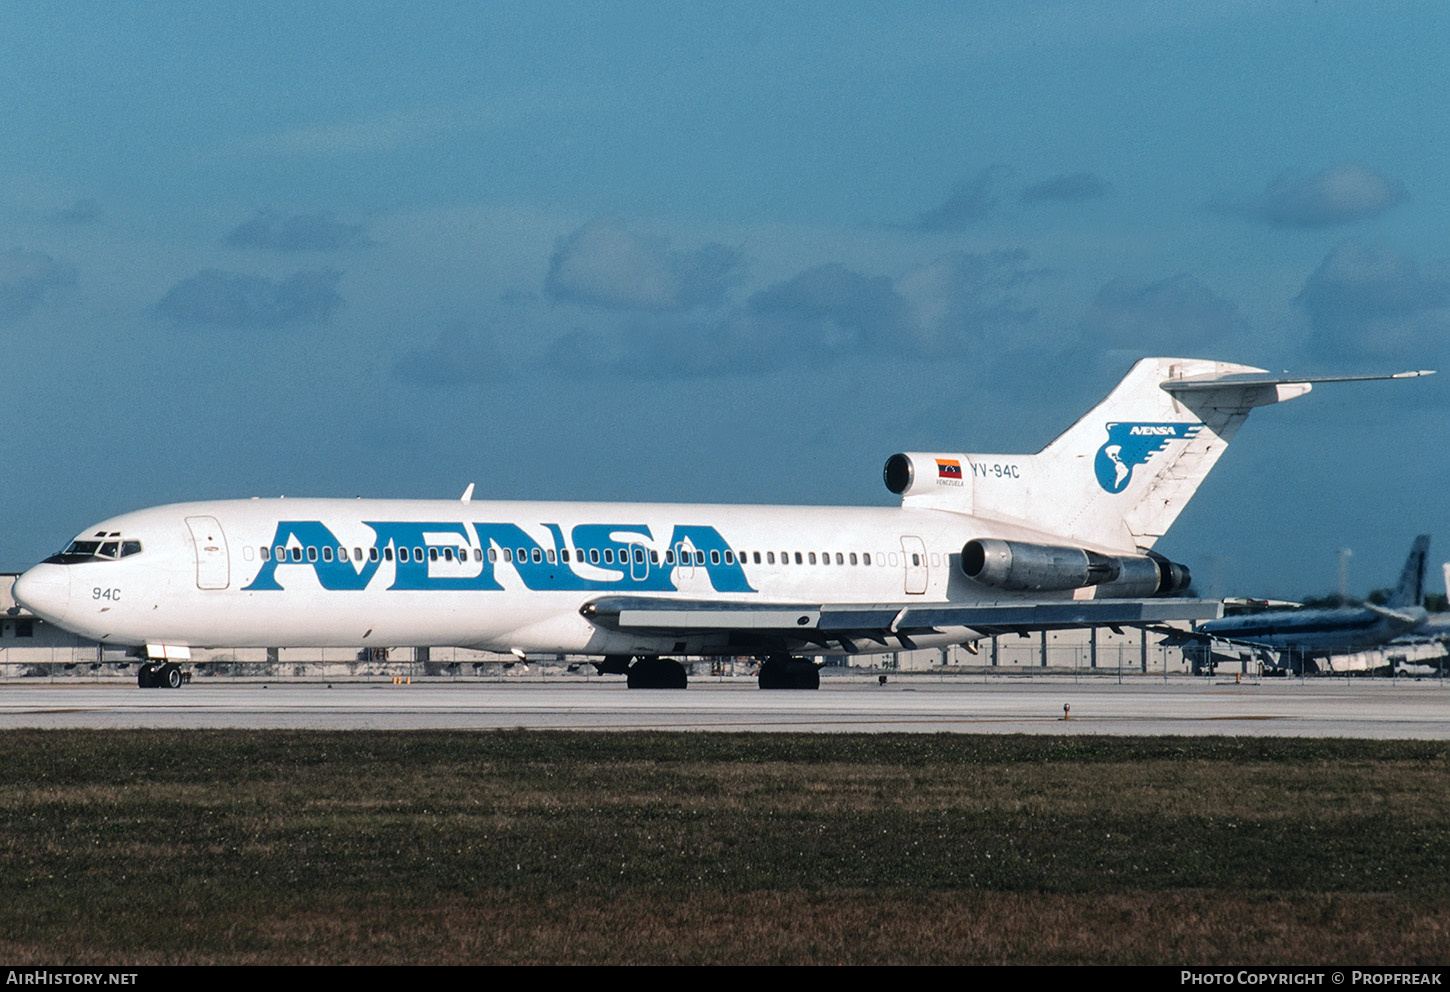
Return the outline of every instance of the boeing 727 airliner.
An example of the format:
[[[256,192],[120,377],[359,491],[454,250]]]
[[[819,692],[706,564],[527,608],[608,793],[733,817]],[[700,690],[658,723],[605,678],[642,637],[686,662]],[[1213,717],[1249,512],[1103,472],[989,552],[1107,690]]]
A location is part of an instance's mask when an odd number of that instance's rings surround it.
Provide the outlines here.
[[[15,599],[45,620],[101,643],[138,647],[140,686],[179,685],[190,648],[217,646],[457,646],[530,655],[592,656],[602,671],[627,674],[631,686],[684,686],[685,668],[668,656],[758,656],[761,687],[815,687],[819,671],[804,657],[969,643],[997,632],[1206,619],[1219,615],[1219,604],[1179,598],[1189,585],[1189,571],[1153,551],[1252,408],[1301,396],[1316,382],[1413,376],[1285,377],[1238,364],[1151,357],[1138,362],[1111,395],[1037,455],[900,453],[886,460],[884,481],[901,506],[873,508],[471,501],[472,486],[461,501],[260,499],[175,504],[129,513],[90,526],[61,552],[26,572],[14,584]]]

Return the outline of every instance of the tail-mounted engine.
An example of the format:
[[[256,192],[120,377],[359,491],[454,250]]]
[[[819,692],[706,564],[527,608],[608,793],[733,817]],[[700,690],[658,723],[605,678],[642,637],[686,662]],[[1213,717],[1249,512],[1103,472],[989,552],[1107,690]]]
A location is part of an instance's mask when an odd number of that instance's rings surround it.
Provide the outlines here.
[[[959,491],[969,479],[972,470],[969,456],[964,454],[913,453],[896,453],[887,459],[883,471],[883,477],[888,491],[905,497],[936,493]]]
[[[1011,591],[1058,591],[1098,585],[1098,596],[1114,597],[1171,596],[1184,592],[1192,581],[1189,569],[1150,551],[1144,555],[1110,556],[1080,548],[1042,545],[996,539],[974,539],[964,544],[961,555],[961,568],[968,577],[984,584]]]

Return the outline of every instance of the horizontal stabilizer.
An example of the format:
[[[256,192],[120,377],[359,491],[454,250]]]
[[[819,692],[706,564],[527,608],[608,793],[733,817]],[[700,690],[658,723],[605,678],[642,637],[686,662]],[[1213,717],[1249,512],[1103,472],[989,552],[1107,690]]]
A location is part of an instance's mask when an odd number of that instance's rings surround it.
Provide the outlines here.
[[[1435,370],[1415,370],[1386,374],[1364,375],[1297,376],[1286,373],[1238,373],[1193,375],[1164,381],[1160,387],[1172,393],[1201,391],[1238,386],[1260,386],[1384,380],[1420,377],[1435,374]]]

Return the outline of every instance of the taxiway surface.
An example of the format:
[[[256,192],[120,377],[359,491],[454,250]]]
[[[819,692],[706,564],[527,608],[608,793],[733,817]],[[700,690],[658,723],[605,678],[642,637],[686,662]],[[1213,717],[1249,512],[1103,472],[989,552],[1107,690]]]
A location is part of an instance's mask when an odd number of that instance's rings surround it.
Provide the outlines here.
[[[478,682],[422,684],[213,681],[169,690],[100,683],[0,683],[0,728],[39,727],[144,728],[486,729],[1004,733],[1155,735],[1231,735],[1450,740],[1450,684],[1438,681],[1280,680],[1251,684],[1203,680],[1076,683],[1048,678],[1029,682],[893,681],[889,683],[825,680],[820,692],[759,691],[749,679],[697,683],[687,690],[628,690],[621,682]]]

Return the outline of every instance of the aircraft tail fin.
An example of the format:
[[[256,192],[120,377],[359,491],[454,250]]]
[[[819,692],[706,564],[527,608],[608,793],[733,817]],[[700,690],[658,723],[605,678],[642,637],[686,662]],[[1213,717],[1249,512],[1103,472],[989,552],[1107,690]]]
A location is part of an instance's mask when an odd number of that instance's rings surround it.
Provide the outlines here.
[[[1419,535],[1415,539],[1396,586],[1392,594],[1385,604],[1387,608],[1395,609],[1422,605],[1424,594],[1424,586],[1428,555],[1429,535]]]
[[[1141,359],[1103,401],[1035,456],[1020,459],[1021,473],[1007,479],[976,473],[970,497],[972,512],[1018,519],[1108,550],[1149,549],[1170,528],[1252,409],[1308,394],[1313,383],[1412,376],[1421,372],[1366,376],[1298,377],[1270,373],[1249,366],[1213,361],[1161,357]],[[970,455],[971,462],[987,462],[991,456]]]

